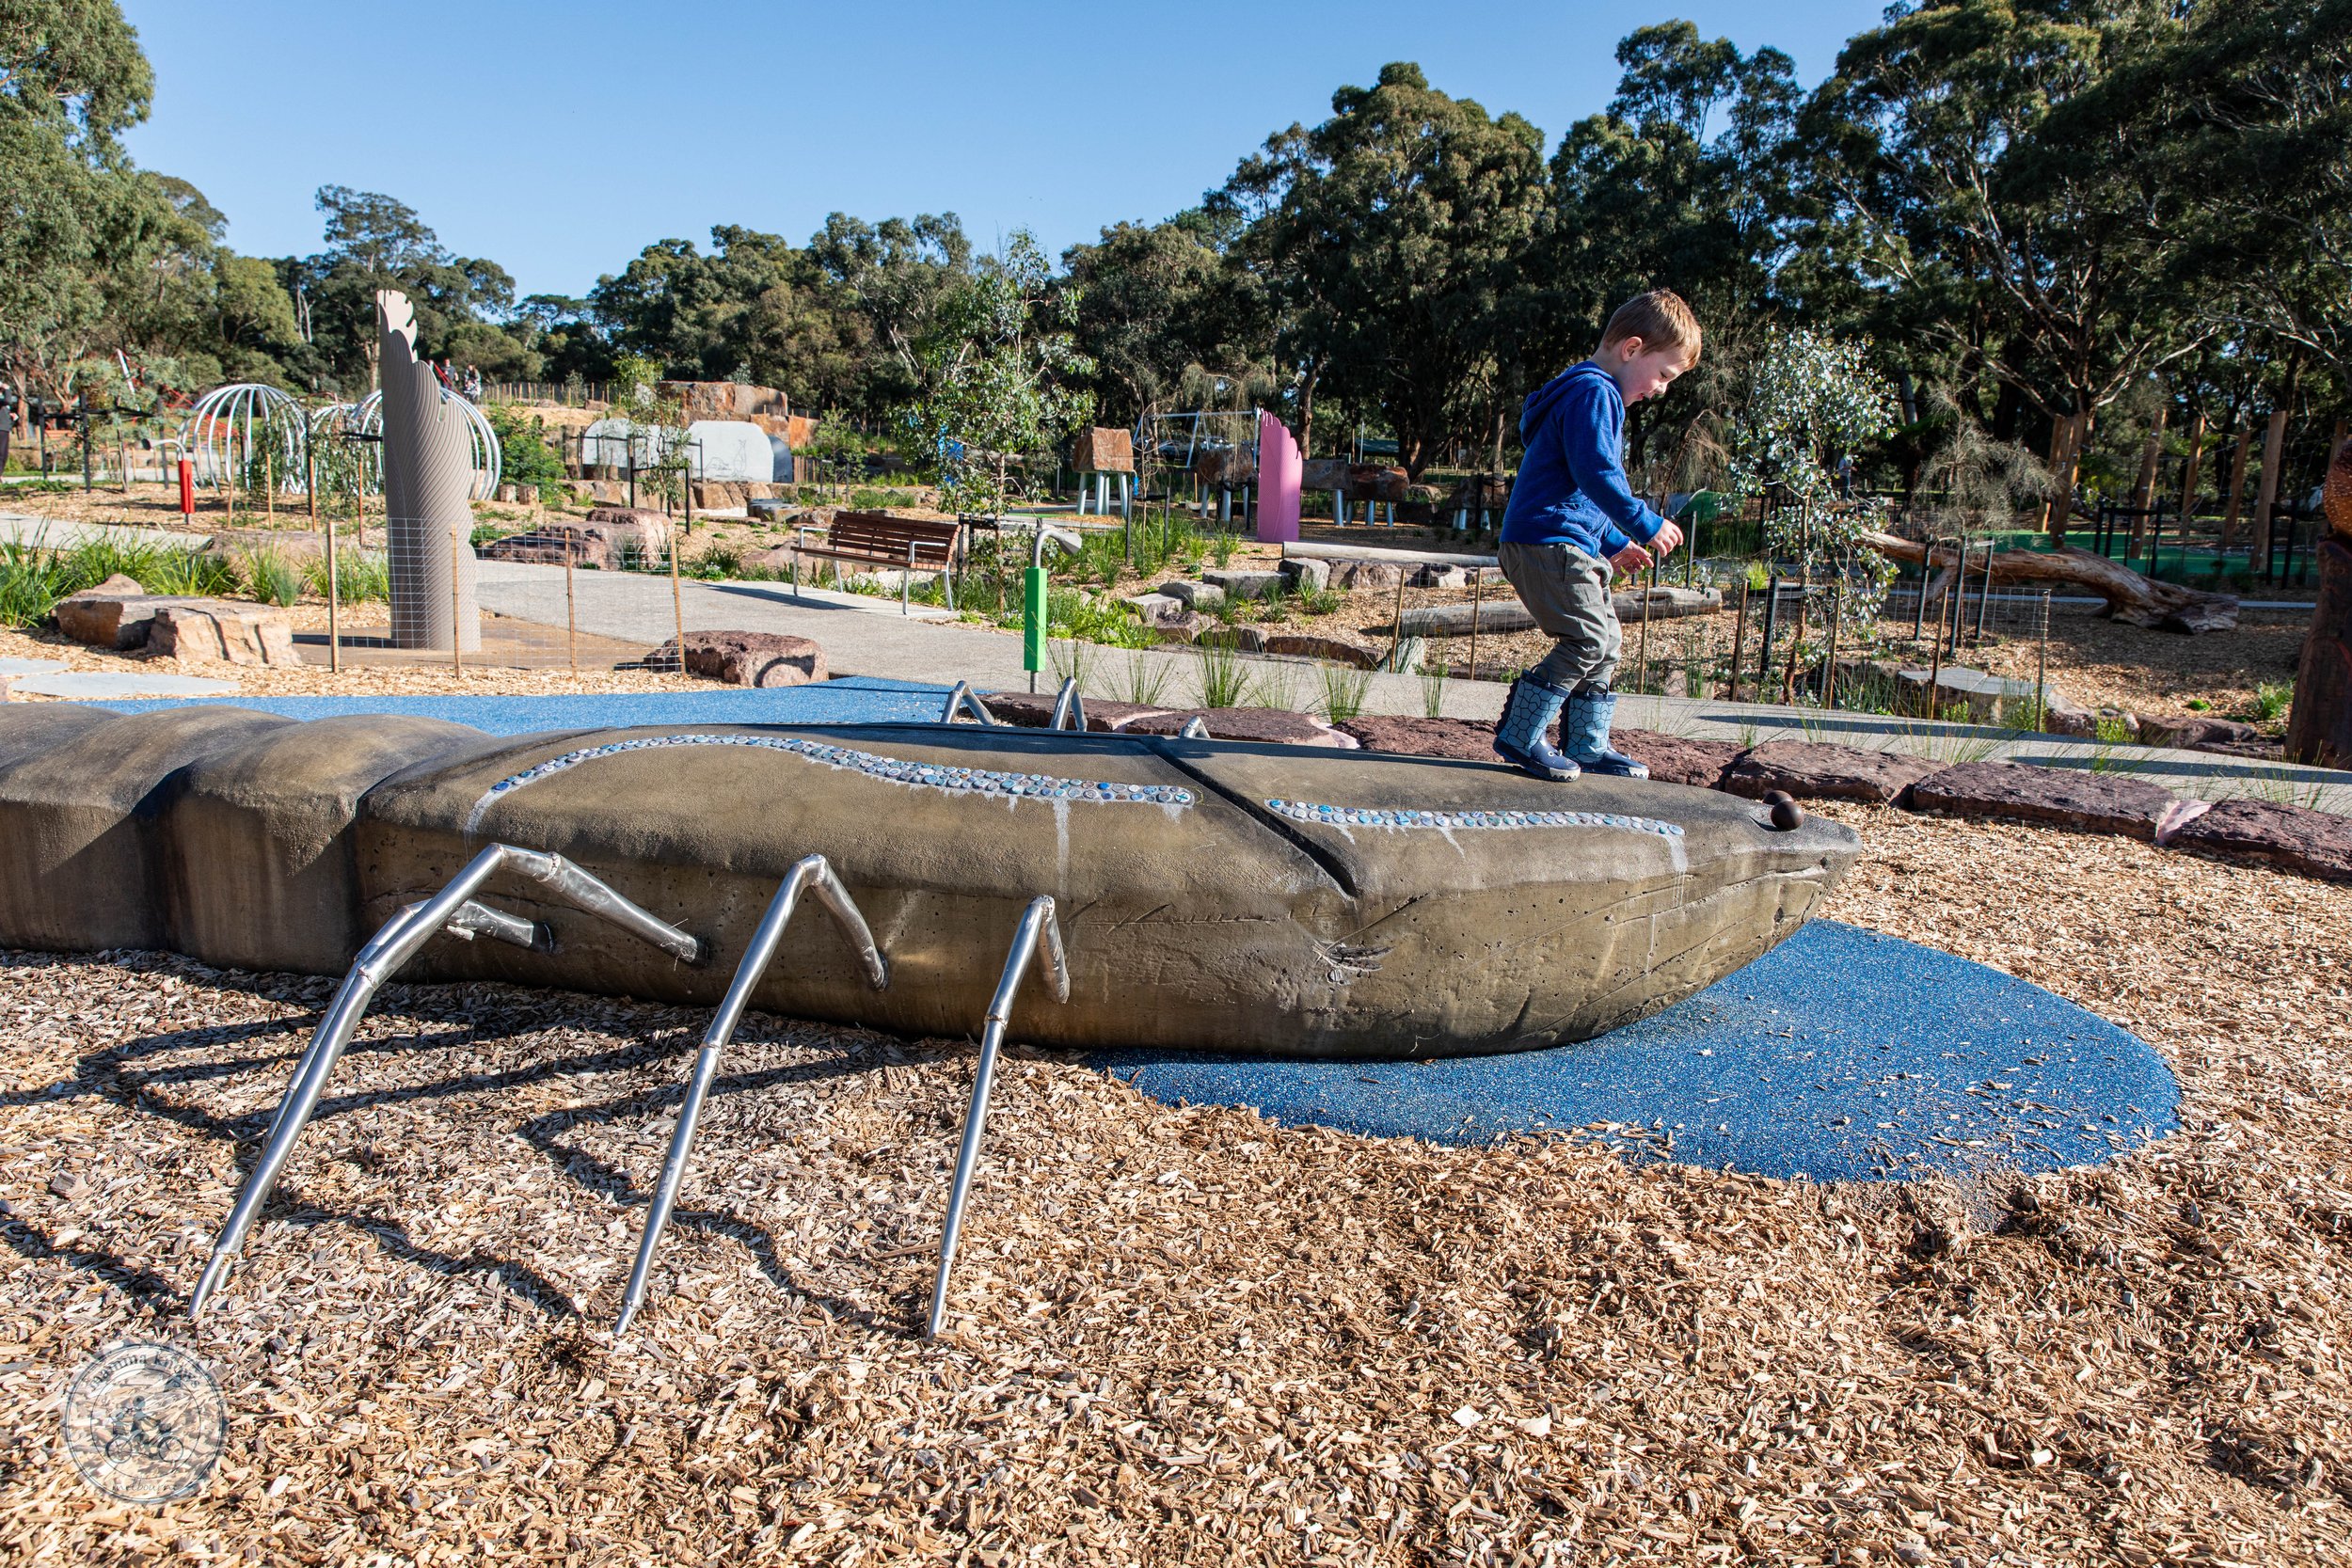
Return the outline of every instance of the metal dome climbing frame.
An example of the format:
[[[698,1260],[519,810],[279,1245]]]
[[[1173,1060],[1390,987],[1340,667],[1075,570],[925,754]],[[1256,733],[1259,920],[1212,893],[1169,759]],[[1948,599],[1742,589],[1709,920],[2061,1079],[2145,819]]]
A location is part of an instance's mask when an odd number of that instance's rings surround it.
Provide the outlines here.
[[[267,455],[269,476],[279,493],[301,494],[305,488],[303,449],[307,421],[298,401],[281,389],[262,384],[242,383],[220,386],[204,393],[191,409],[181,433],[182,451],[194,462],[197,482],[213,486],[227,483],[240,462],[248,463],[257,455]]]
[[[475,500],[494,500],[501,479],[501,446],[497,434],[480,408],[468,399],[444,391],[444,401],[456,403],[468,420],[473,480],[469,495]],[[356,406],[351,428],[362,434],[380,435],[383,429],[381,390],[370,394]],[[380,470],[375,481],[380,489]]]

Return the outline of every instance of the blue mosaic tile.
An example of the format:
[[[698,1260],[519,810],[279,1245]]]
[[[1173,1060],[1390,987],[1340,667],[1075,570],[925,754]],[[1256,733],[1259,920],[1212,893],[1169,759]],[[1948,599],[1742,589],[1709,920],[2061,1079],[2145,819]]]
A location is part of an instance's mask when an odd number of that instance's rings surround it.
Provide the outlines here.
[[[1650,833],[1668,838],[1682,837],[1684,831],[1678,824],[1621,814],[1577,811],[1456,811],[1362,808],[1270,799],[1265,803],[1270,812],[1292,820],[1340,828],[1424,829],[1449,831],[1470,830],[1518,830],[1538,828],[1604,828]]]
[[[479,800],[469,819],[469,832],[493,804],[518,789],[587,762],[627,752],[683,746],[732,746],[772,750],[906,785],[997,798],[1189,807],[1195,800],[1192,792],[1183,787],[1069,779],[1046,774],[1008,772],[912,761],[798,737],[754,735],[688,733],[619,741],[563,753],[494,784]]]

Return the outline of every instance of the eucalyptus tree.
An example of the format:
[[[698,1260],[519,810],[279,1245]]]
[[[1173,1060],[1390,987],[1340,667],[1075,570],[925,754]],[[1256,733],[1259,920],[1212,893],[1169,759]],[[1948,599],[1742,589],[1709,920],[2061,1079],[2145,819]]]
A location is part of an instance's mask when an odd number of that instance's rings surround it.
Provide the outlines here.
[[[1295,124],[1244,160],[1211,207],[1249,220],[1240,247],[1279,310],[1278,353],[1300,372],[1298,421],[1302,447],[1310,449],[1317,396],[1377,412],[1397,438],[1401,462],[1415,478],[1454,439],[1477,433],[1493,402],[1499,363],[1517,339],[1514,307],[1544,192],[1541,133],[1518,114],[1491,116],[1478,103],[1432,89],[1419,66],[1396,62],[1382,68],[1374,87],[1344,87],[1333,95],[1331,118],[1312,128]]]
[[[2157,178],[2135,150],[2151,106],[2094,89],[2169,42],[2180,27],[2165,0],[1925,0],[1851,40],[1801,118],[1818,230],[1851,261],[1867,322],[1942,348],[1952,374],[1992,376],[2053,422],[2062,496],[2093,414],[2142,378],[2195,348],[2201,333],[2171,271],[2185,214],[2200,198],[2192,186]],[[2065,506],[2052,507],[2051,531],[2064,532]]]

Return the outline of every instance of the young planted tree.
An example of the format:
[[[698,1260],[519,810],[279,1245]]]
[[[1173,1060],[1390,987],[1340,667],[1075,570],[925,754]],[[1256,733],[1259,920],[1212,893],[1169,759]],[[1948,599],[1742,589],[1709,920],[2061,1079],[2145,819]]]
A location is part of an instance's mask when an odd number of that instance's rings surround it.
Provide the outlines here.
[[[937,461],[948,509],[962,515],[994,515],[1007,504],[1014,465],[1042,451],[1092,415],[1092,396],[1079,388],[1096,368],[1075,346],[1072,332],[1077,303],[1071,292],[1053,290],[1049,265],[1027,230],[1015,230],[1000,257],[992,258],[938,306],[929,332],[917,342],[914,361],[922,379],[921,392],[902,408],[899,418],[918,447]]]
[[[1796,331],[1773,336],[1759,357],[1728,432],[1729,483],[1735,493],[1767,501],[1766,542],[1776,557],[1797,561],[1805,578],[1830,582],[1842,634],[1860,640],[1871,631],[1895,567],[1868,543],[1884,520],[1885,503],[1877,498],[1850,498],[1839,477],[1839,461],[1887,436],[1896,423],[1894,386],[1868,363],[1870,344]]]

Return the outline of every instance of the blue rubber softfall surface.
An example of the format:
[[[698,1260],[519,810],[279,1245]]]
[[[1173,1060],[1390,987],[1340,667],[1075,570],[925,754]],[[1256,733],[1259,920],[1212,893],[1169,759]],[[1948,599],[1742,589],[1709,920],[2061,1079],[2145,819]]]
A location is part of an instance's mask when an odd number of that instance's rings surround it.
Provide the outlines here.
[[[930,721],[939,719],[946,688],[858,677],[781,689],[522,697],[484,695],[241,697],[197,699],[303,720],[376,713],[431,717],[499,735],[656,724]],[[128,713],[190,705],[190,699],[110,701],[90,705]]]
[[[1452,1143],[1483,1143],[1509,1134],[1616,1124],[1602,1134],[1633,1151],[1702,1165],[1823,1181],[2043,1170],[2099,1163],[2177,1129],[2178,1085],[2159,1054],[2137,1037],[2041,988],[1948,954],[1833,922],[1814,921],[1757,962],[1650,1019],[1583,1044],[1514,1054],[1413,1062],[1294,1062],[1153,1051],[1100,1052],[1089,1059],[1162,1103],[1248,1105],[1276,1122]]]

